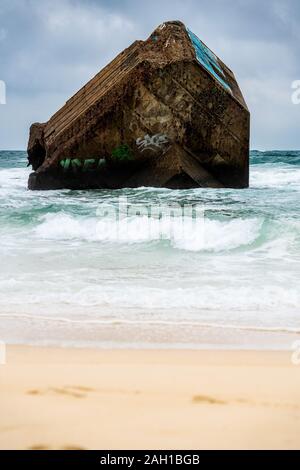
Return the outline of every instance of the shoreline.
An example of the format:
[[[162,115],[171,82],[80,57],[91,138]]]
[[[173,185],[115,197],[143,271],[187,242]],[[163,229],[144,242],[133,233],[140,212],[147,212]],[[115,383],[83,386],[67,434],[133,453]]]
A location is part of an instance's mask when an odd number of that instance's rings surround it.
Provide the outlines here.
[[[12,348],[21,348],[59,350],[90,351],[108,352],[115,351],[146,351],[163,351],[212,352],[238,352],[245,353],[249,352],[266,353],[271,352],[286,353],[292,355],[296,348],[300,343],[299,337],[290,343],[281,345],[275,344],[248,344],[240,345],[227,344],[195,343],[152,343],[111,342],[94,344],[84,343],[75,343],[57,344],[53,342],[39,342],[39,341],[27,343],[10,341],[0,341],[0,346],[4,345],[5,349]]]
[[[198,322],[183,322],[178,323],[166,321],[156,322],[117,321],[113,322],[97,320],[93,321],[83,320],[59,322],[55,317],[52,322],[47,318],[30,316],[22,318],[18,316],[8,317],[1,315],[5,320],[0,326],[0,339],[8,344],[23,345],[42,347],[60,347],[96,349],[140,349],[221,350],[251,350],[264,351],[273,350],[292,351],[294,344],[300,341],[300,330],[296,328],[259,326],[206,324]]]
[[[83,349],[19,346],[7,345],[7,364],[0,366],[1,401],[0,406],[0,449],[9,449],[187,449],[300,449],[300,366],[293,365],[289,351],[170,350],[133,350]]]

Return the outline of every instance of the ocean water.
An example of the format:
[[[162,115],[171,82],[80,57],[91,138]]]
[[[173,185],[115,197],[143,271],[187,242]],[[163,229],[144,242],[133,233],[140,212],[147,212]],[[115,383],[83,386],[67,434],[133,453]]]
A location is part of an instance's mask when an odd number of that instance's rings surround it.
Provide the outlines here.
[[[27,181],[30,169],[26,168],[26,152],[1,151],[0,157],[0,340],[15,343],[116,347],[186,347],[289,348],[300,335],[300,152],[251,152],[251,186],[248,190],[212,189],[173,190],[146,188],[117,190],[75,191],[68,190],[32,192],[27,190]],[[171,207],[198,207],[199,213],[173,211],[171,217],[164,217],[164,210]],[[144,208],[154,208],[151,218]],[[186,222],[183,235],[182,221]]]

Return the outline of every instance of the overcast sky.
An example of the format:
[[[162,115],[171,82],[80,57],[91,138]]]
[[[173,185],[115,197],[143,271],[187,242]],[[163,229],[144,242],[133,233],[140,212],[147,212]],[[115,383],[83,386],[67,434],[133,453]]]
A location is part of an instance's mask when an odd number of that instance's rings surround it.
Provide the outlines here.
[[[300,79],[300,0],[109,0],[0,0],[0,80],[6,81],[7,93],[7,105],[0,105],[0,149],[26,149],[29,127],[32,122],[45,121],[80,87],[95,74],[119,52],[135,40],[147,38],[155,27],[166,20],[180,19],[203,40],[235,73],[252,115],[251,147],[258,149],[300,149],[300,105],[291,104],[292,82]]]

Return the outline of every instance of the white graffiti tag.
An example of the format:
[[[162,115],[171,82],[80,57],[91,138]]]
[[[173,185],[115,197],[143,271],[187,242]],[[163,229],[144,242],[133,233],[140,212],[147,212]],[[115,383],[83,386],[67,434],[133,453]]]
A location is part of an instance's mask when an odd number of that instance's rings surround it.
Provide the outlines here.
[[[163,145],[168,144],[169,140],[167,136],[163,134],[156,134],[152,136],[151,136],[147,134],[143,138],[139,138],[136,140],[136,144],[141,152],[148,150],[156,151],[161,149]]]

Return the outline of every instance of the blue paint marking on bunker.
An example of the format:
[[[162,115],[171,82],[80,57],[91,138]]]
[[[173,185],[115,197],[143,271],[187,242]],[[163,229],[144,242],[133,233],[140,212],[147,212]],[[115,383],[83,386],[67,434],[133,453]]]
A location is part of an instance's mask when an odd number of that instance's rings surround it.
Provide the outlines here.
[[[225,76],[223,71],[219,63],[216,55],[191,31],[187,27],[187,31],[191,41],[195,50],[197,59],[202,66],[204,66],[207,71],[214,76],[225,89],[232,93],[231,88],[225,80]]]

